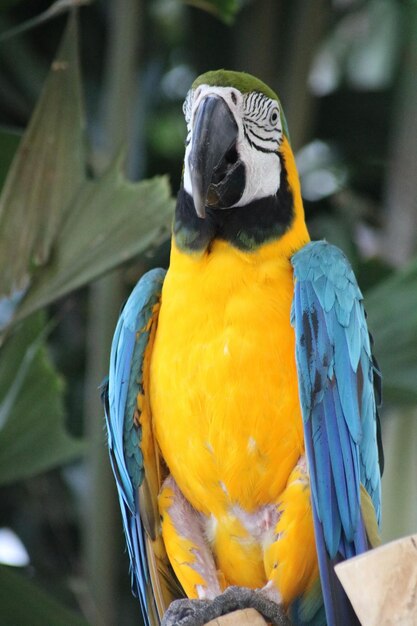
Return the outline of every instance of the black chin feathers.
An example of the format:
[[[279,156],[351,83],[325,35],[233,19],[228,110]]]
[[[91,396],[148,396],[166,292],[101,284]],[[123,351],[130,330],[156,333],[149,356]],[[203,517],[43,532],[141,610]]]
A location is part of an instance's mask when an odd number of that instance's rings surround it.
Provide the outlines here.
[[[174,235],[178,248],[191,253],[205,252],[215,238],[226,241],[240,250],[251,251],[256,250],[260,245],[281,237],[290,227],[294,218],[294,204],[292,191],[289,186],[284,163],[282,161],[280,187],[275,195],[256,200],[245,206],[224,209],[220,209],[207,206],[205,219],[199,218],[196,213],[192,197],[182,187],[178,193],[174,224]]]

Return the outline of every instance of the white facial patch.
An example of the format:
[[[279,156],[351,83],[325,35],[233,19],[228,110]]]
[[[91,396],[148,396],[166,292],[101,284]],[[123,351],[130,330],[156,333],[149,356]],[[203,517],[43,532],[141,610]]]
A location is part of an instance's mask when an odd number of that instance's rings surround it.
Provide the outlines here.
[[[245,166],[246,182],[243,194],[238,202],[232,206],[238,207],[246,205],[255,200],[276,194],[280,186],[281,164],[278,154],[278,150],[283,138],[282,124],[279,110],[279,106],[277,102],[258,92],[243,94],[238,90],[232,87],[215,87],[207,85],[201,85],[190,91],[184,104],[184,113],[187,124],[187,134],[184,173],[184,188],[192,196],[192,188],[188,161],[193,141],[193,128],[196,112],[200,104],[207,96],[216,95],[223,99],[233,115],[238,127],[238,135],[236,146],[238,156]]]

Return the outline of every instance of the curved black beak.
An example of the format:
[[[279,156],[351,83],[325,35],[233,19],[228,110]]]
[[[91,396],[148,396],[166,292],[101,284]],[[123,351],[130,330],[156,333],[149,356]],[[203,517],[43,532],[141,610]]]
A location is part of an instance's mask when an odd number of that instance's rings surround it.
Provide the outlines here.
[[[230,181],[236,183],[234,173],[239,169],[244,172],[243,164],[237,158],[236,143],[238,135],[238,127],[233,115],[226,103],[220,96],[212,95],[205,98],[200,104],[196,113],[193,130],[193,143],[189,159],[189,166],[192,189],[192,194],[196,212],[200,218],[204,218],[206,206],[213,206],[219,208],[225,208],[238,200],[243,193],[244,179],[243,174],[243,185],[232,184],[233,189],[230,194]],[[235,186],[240,188],[235,190]]]

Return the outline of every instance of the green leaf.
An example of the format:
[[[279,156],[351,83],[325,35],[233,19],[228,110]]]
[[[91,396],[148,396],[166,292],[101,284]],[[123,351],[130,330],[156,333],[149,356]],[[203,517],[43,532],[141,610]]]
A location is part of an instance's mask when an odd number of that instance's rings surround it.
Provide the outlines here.
[[[57,0],[52,3],[48,9],[37,15],[0,34],[0,42],[21,34],[27,31],[37,27],[58,16],[62,13],[70,10],[77,6],[89,4],[91,0]]]
[[[168,239],[168,229],[174,205],[166,178],[161,178],[135,183],[128,182],[121,172],[120,158],[116,160],[106,173],[98,179],[88,179],[86,173],[87,163],[84,139],[80,78],[77,54],[77,28],[73,17],[69,22],[61,46],[28,129],[24,136],[13,163],[0,200],[0,266],[5,270],[0,273],[0,294],[18,299],[19,291],[27,294],[14,320],[20,319],[37,309],[74,289],[82,286],[140,253],[162,238]]]
[[[39,314],[25,321],[6,342],[0,353],[0,485],[23,479],[74,459],[82,454],[84,447],[82,443],[69,436],[64,429],[63,384],[53,367],[44,344],[45,333],[43,315]]]
[[[63,606],[35,584],[22,575],[18,573],[11,567],[0,565],[0,625],[5,626],[10,626],[14,625],[25,626],[88,626],[87,622],[74,612]]]
[[[2,188],[12,161],[18,147],[21,137],[20,133],[2,128],[0,130],[0,190]]]
[[[371,290],[366,293],[365,304],[368,315],[369,327],[375,338],[375,353],[382,371],[384,399],[397,404],[417,403],[417,260],[413,260],[406,268],[397,272]]]
[[[187,4],[191,5],[206,11],[214,15],[226,23],[231,24],[242,5],[242,0],[182,0]]]
[[[7,295],[26,287],[29,282],[31,265],[43,265],[48,261],[58,229],[69,207],[69,201],[84,179],[85,157],[80,83],[77,52],[76,23],[73,17],[69,22],[60,49],[54,62],[28,128],[21,142],[0,197],[0,266],[2,270],[0,277],[0,294]]]
[[[116,161],[100,180],[84,184],[76,202],[56,241],[56,253],[50,264],[36,275],[33,286],[18,312],[18,319],[96,278],[100,275],[142,252],[158,239],[166,239],[168,235],[167,227],[168,217],[172,212],[173,204],[167,179],[163,177],[132,184],[125,180]]]

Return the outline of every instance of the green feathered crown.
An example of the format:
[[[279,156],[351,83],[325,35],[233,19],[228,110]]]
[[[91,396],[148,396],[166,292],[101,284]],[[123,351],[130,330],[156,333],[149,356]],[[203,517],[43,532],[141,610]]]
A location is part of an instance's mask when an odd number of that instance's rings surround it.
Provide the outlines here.
[[[242,93],[259,92],[272,99],[277,101],[279,106],[283,129],[285,135],[290,143],[288,127],[283,109],[279,99],[275,92],[261,80],[247,73],[220,69],[222,70],[210,71],[199,76],[192,84],[192,88],[195,89],[200,85],[205,84],[212,86],[223,87],[233,87],[237,89]]]

